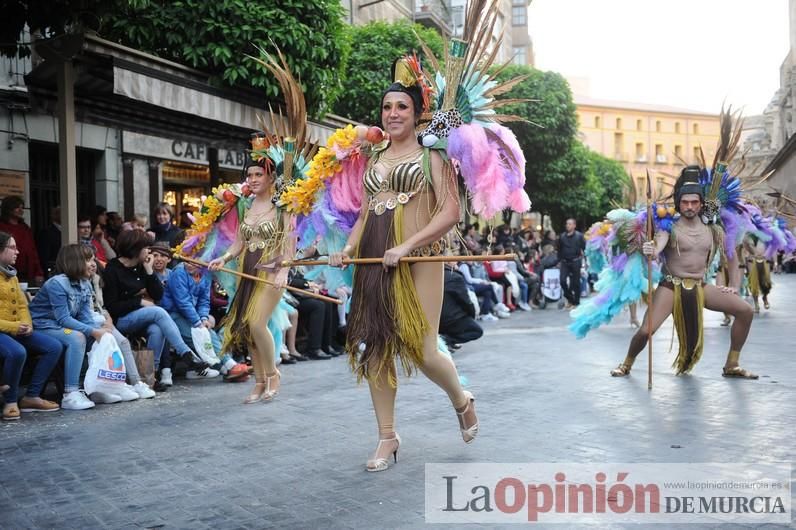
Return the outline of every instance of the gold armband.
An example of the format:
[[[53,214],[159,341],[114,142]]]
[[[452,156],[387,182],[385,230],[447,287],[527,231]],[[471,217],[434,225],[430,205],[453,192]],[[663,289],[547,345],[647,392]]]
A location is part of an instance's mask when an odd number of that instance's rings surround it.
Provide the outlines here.
[[[350,257],[352,252],[354,249],[352,245],[348,245],[348,244],[343,248],[342,252]]]
[[[228,252],[226,252],[220,257],[223,259],[224,263],[226,263],[233,259],[234,259],[235,256]]]

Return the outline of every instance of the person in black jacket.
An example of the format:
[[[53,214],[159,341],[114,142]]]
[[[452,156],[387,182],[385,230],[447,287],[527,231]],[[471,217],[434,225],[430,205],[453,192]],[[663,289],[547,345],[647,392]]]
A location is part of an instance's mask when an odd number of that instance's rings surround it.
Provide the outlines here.
[[[335,347],[334,341],[337,328],[336,321],[337,312],[335,304],[293,292],[294,297],[298,300],[299,322],[305,323],[308,335],[308,343],[306,357],[313,360],[328,359],[341,355],[342,351]],[[317,293],[321,292],[319,286],[306,280],[301,272],[294,270],[290,274],[289,284],[294,287]]]
[[[455,349],[457,345],[478,339],[483,335],[483,331],[479,324],[475,321],[476,311],[469,297],[466,282],[462,273],[456,269],[455,264],[447,263],[444,270],[444,295],[440,321],[439,333],[443,336],[449,346]]]
[[[153,212],[153,218],[155,222],[149,229],[155,234],[155,241],[163,241],[168,243],[169,247],[173,248],[181,242],[184,237],[184,231],[174,224],[174,213],[171,205],[165,202],[160,202],[155,208]]]
[[[585,239],[582,233],[576,230],[576,220],[570,217],[566,222],[566,231],[560,237],[558,241],[558,257],[560,261],[560,267],[561,281],[566,302],[566,309],[579,307],[581,292],[581,269],[585,246]],[[563,300],[558,304],[561,308]]]
[[[154,352],[155,370],[158,370],[167,341],[187,363],[189,367],[187,375],[189,379],[209,378],[218,376],[219,372],[209,368],[207,364],[202,362],[184,341],[176,325],[168,313],[156,304],[164,295],[163,286],[155,274],[152,265],[153,259],[149,249],[151,241],[144,231],[137,230],[122,231],[117,241],[118,257],[110,261],[102,274],[104,303],[119,331],[126,335],[140,333],[147,334],[147,347]],[[170,381],[170,368],[164,366],[169,372],[161,375],[161,382],[168,386]]]

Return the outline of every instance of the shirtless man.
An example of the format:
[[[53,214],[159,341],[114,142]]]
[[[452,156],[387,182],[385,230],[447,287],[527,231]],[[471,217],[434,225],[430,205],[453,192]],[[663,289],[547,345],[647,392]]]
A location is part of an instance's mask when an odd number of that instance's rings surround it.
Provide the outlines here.
[[[769,264],[765,257],[765,244],[754,235],[749,234],[744,241],[744,247],[748,253],[748,260],[747,264],[749,291],[753,298],[754,302],[754,313],[760,313],[759,300],[761,293],[765,309],[770,309],[768,298],[772,285]]]
[[[723,287],[705,285],[703,281],[713,247],[712,229],[703,222],[699,214],[704,202],[704,192],[698,181],[699,167],[689,166],[683,170],[675,188],[675,205],[681,216],[673,225],[671,233],[663,231],[657,232],[653,241],[644,242],[643,254],[657,258],[663,253],[663,278],[646,313],[641,327],[632,338],[625,360],[611,372],[612,377],[628,376],[637,356],[647,344],[647,319],[651,318],[653,334],[672,313],[680,342],[680,350],[673,366],[679,374],[689,372],[700,358],[702,351],[702,308],[723,312],[735,317],[731,330],[730,350],[723,371],[722,376],[755,379],[759,377],[739,367],[740,351],[747,337],[753,317],[752,309],[737,296],[737,286],[741,283],[736,255],[728,264],[731,286]]]

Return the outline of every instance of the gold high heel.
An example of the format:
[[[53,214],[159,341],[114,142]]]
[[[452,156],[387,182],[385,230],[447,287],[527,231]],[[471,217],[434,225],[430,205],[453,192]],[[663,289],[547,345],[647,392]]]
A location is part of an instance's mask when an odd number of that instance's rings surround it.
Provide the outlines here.
[[[456,411],[459,420],[462,437],[465,443],[471,443],[477,435],[479,431],[479,423],[477,417],[475,423],[469,427],[465,427],[466,424],[464,416],[473,405],[474,403],[474,397],[470,391],[464,391],[464,394],[467,400],[464,410],[460,412]]]
[[[274,374],[266,376],[266,388],[262,396],[262,401],[269,401],[274,399],[279,393],[279,389],[271,390],[271,379],[275,377],[281,381],[281,373],[277,370]]]
[[[264,394],[266,393],[265,382],[259,382],[254,384],[254,391],[244,400],[243,404],[251,404],[256,403],[263,400]],[[257,392],[259,386],[261,390]]]
[[[389,466],[388,458],[375,458],[368,461],[366,465],[366,472],[379,472],[387,470]],[[396,441],[397,445],[394,451],[393,450],[394,463],[397,463],[397,452],[400,446],[401,440],[399,434],[395,433],[394,437],[386,439],[379,439],[376,451],[377,454],[383,442],[389,442]]]

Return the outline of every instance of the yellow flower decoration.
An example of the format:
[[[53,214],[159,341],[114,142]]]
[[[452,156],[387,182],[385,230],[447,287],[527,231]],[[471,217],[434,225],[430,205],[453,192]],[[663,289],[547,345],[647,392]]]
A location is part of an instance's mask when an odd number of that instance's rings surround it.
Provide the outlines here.
[[[352,125],[348,125],[344,128],[337,129],[328,140],[326,147],[321,147],[310,162],[307,172],[307,178],[299,180],[283,193],[282,199],[289,213],[308,215],[312,211],[316,196],[319,191],[325,188],[326,181],[342,169],[341,161],[359,152],[360,143],[357,137],[356,131]]]

